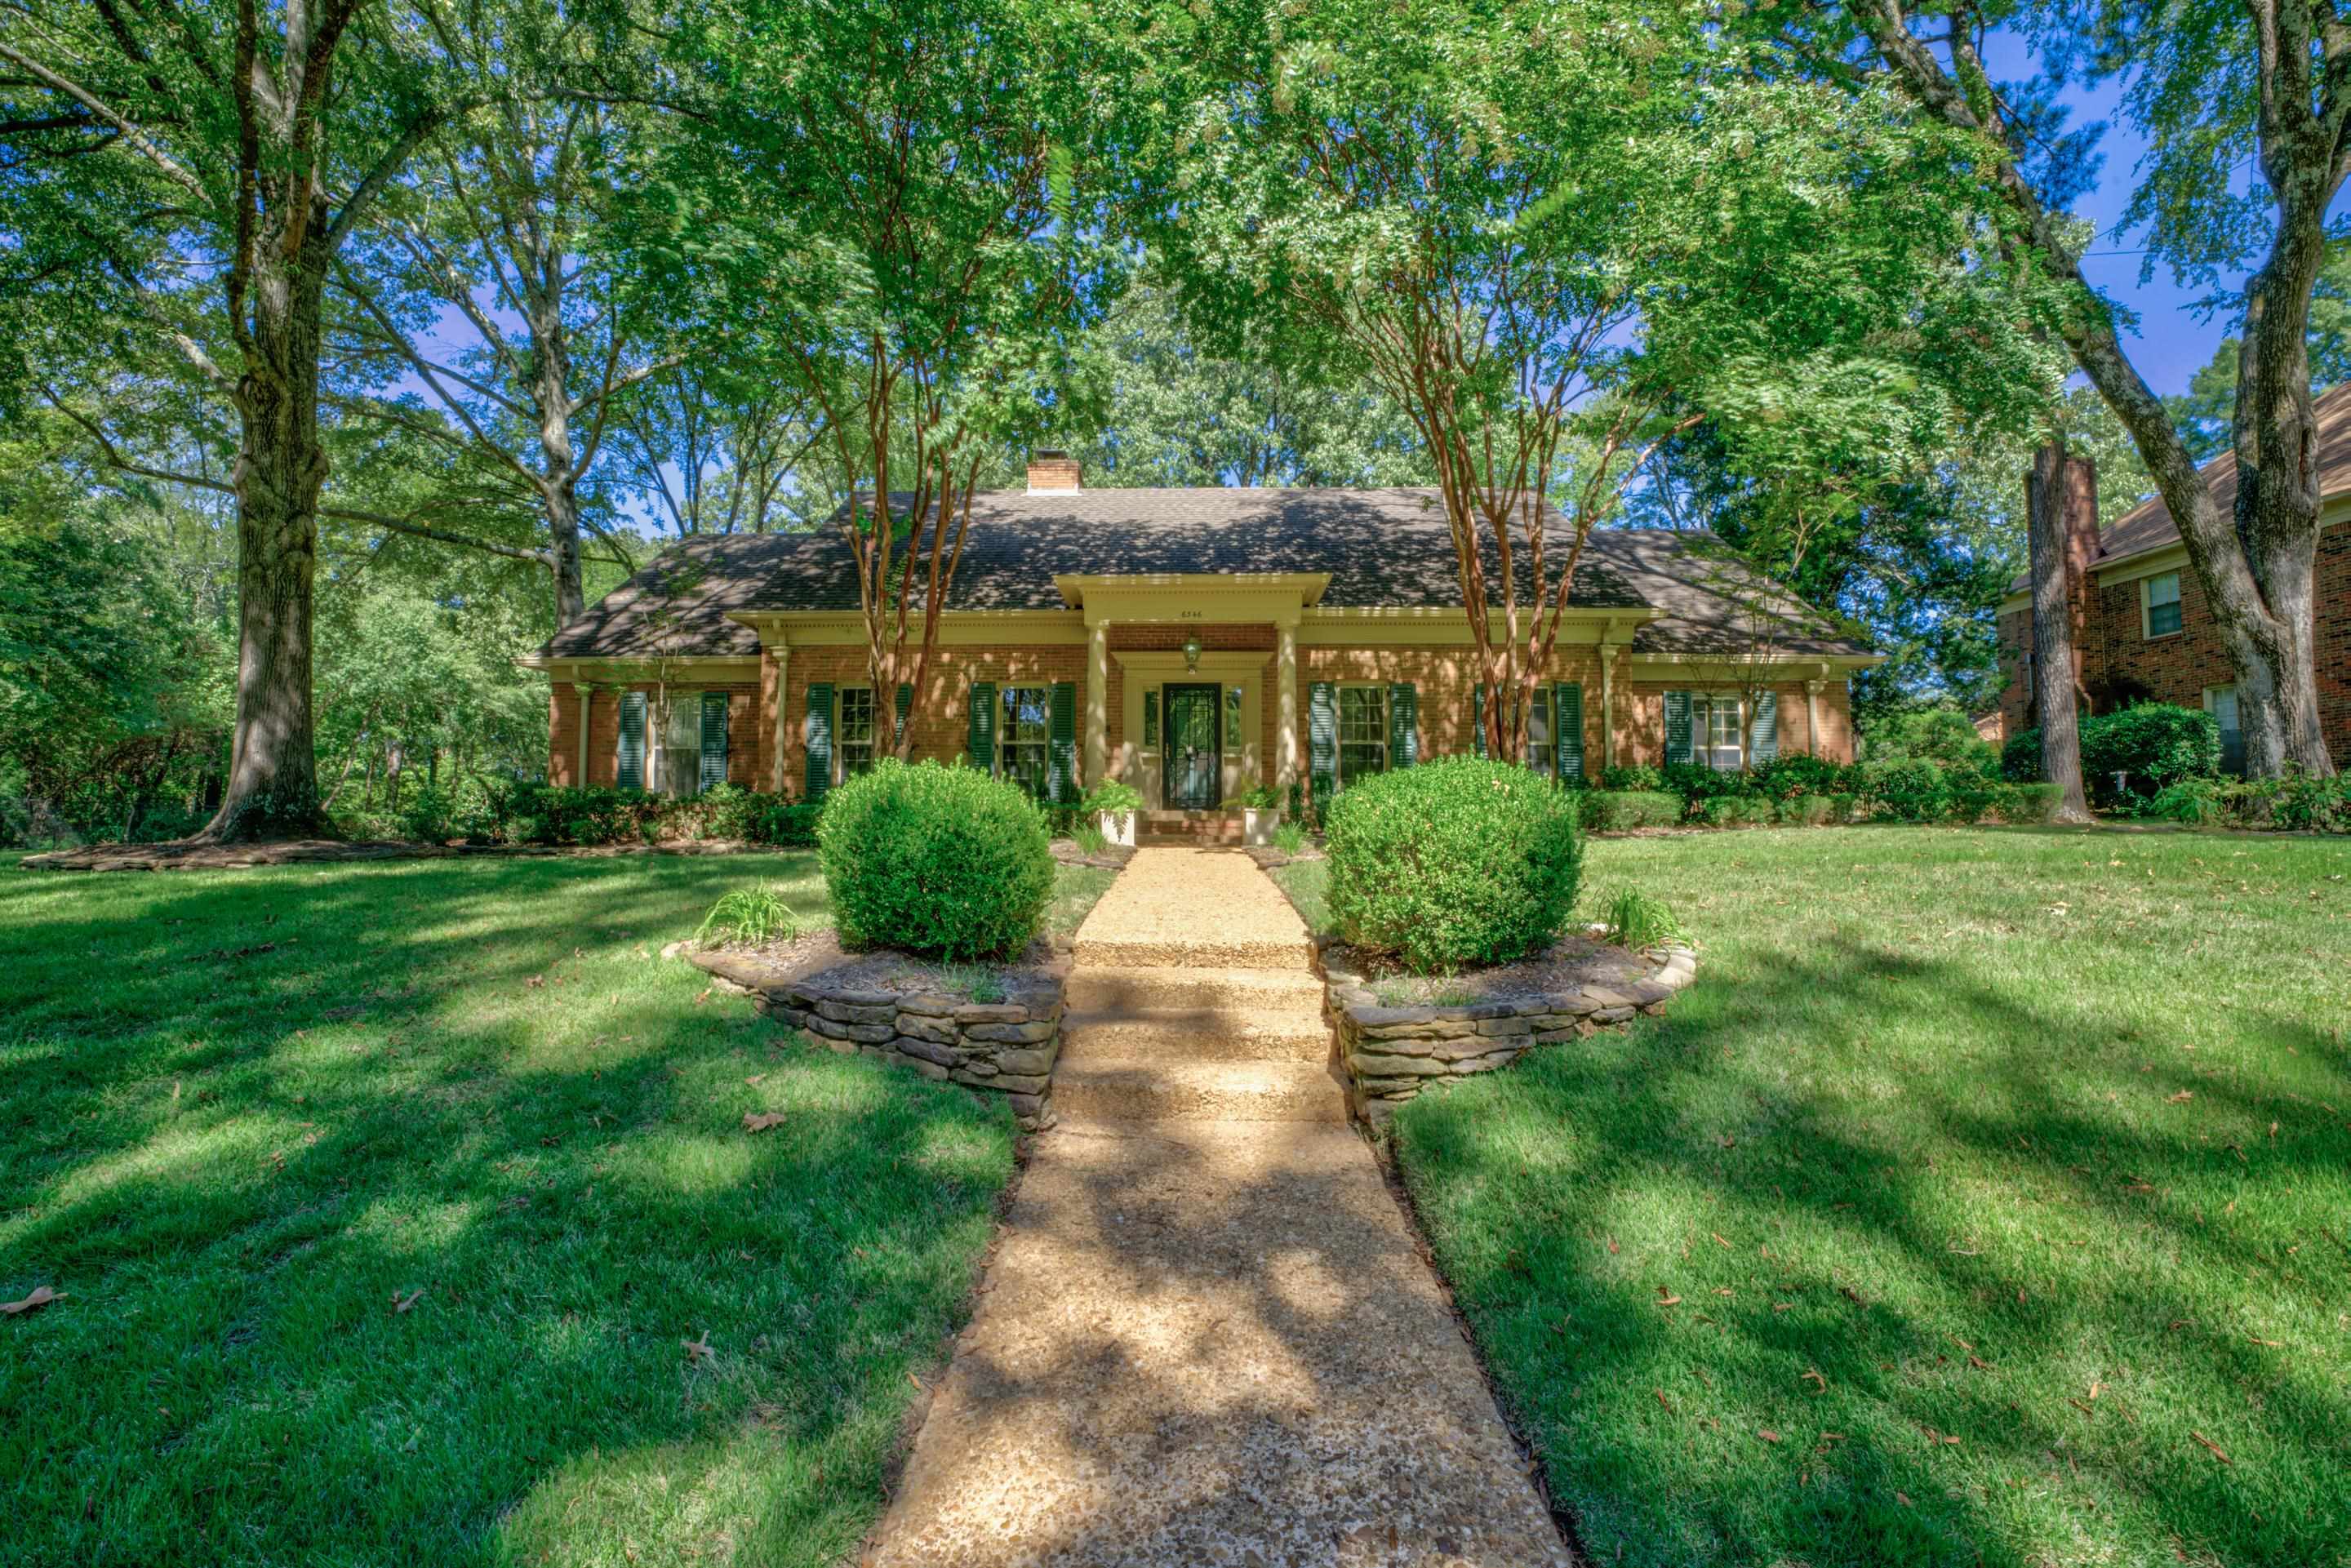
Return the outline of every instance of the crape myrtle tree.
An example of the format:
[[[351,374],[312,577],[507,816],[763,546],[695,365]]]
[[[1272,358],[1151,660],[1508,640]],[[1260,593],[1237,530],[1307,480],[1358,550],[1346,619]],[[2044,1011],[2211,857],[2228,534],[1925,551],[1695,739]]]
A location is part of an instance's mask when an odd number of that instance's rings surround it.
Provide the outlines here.
[[[1301,7],[1268,4],[1147,10],[1136,22],[1164,102],[1146,160],[1152,245],[1197,322],[1246,329],[1326,375],[1370,377],[1405,411],[1427,455],[1444,509],[1484,686],[1486,742],[1496,756],[1521,753],[1531,695],[1557,642],[1590,528],[1614,512],[1658,444],[1713,416],[1756,464],[1767,462],[1771,432],[1823,388],[1894,409],[1869,423],[1907,429],[1964,407],[1949,389],[2046,388],[2039,359],[2017,331],[1998,269],[1970,265],[1980,235],[1960,202],[1971,147],[1939,125],[1903,120],[1886,100],[1761,77],[1697,5],[1441,3],[1413,7],[1408,26],[1379,0]]]
[[[1987,204],[2001,214],[2011,255],[2036,268],[2056,294],[2045,319],[2129,434],[2175,521],[2235,670],[2250,770],[2334,773],[2321,728],[2315,676],[2315,560],[2320,506],[2308,331],[2329,241],[2328,212],[2351,166],[2351,31],[2334,7],[2257,0],[2186,0],[2154,7],[2120,3],[2041,11],[1946,0],[1907,10],[1894,0],[1849,0],[1841,7],[1752,13],[1756,25],[1775,29],[1816,77],[1873,93],[1896,81],[1922,118],[1968,134],[1980,146]],[[2168,262],[2181,277],[2217,287],[2223,273],[2246,265],[2231,439],[2240,476],[2231,515],[2197,470],[2198,444],[2141,376],[2124,344],[2125,314],[2080,271],[2095,229],[2065,210],[2095,170],[2095,134],[2064,133],[2052,97],[2067,80],[2122,79],[2121,110],[2149,144],[2126,223],[2145,227],[2150,265]],[[1984,61],[1982,41],[1993,26],[2012,26],[2034,44],[2043,70],[2040,81],[1997,81]]]
[[[231,493],[238,514],[237,699],[226,788],[218,812],[199,836],[225,840],[317,831],[322,827],[313,744],[311,636],[319,503],[329,464],[319,418],[325,286],[338,255],[400,168],[451,109],[447,75],[413,11],[348,0],[225,5],[200,0],[20,0],[0,32],[0,194],[10,214],[9,313],[38,313],[87,325],[89,353],[16,375],[78,420],[118,471]],[[133,352],[165,342],[209,394],[234,412],[235,450],[227,479],[161,471],[110,438],[104,404],[83,406],[91,387],[67,378],[120,368],[106,350]]]
[[[1109,52],[1090,47],[1093,11],[1077,0],[855,0],[819,6],[791,0],[730,0],[687,13],[672,39],[680,72],[715,132],[683,150],[670,182],[678,204],[672,260],[681,297],[707,296],[730,323],[728,351],[769,366],[822,432],[811,460],[842,499],[831,517],[854,557],[871,675],[878,690],[909,686],[918,706],[981,476],[1019,444],[1048,434],[1067,441],[1086,433],[1083,330],[1114,297],[1124,254],[1112,244],[1096,145],[1115,122]],[[916,706],[900,716],[894,749],[906,756]]]

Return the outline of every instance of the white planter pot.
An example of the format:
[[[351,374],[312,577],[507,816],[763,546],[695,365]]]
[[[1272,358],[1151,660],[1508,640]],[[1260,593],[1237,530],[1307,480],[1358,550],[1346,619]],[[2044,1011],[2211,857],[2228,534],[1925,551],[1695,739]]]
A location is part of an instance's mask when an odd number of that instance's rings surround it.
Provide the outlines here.
[[[1131,848],[1135,846],[1137,813],[1131,811],[1119,812],[1104,811],[1098,813],[1098,825],[1104,838],[1110,844]]]
[[[1270,846],[1274,831],[1280,820],[1280,812],[1276,810],[1245,809],[1243,812],[1243,843],[1249,846]]]

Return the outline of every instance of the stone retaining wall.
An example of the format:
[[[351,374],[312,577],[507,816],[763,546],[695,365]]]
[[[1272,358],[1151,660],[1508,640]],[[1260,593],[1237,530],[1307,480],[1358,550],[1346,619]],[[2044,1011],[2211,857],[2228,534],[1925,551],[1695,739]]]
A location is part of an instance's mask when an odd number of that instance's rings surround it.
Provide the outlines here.
[[[1020,1127],[1032,1132],[1053,1125],[1050,1088],[1060,1047],[1066,963],[1024,973],[1033,977],[1008,982],[1003,1001],[982,1002],[946,994],[910,994],[830,987],[821,974],[798,978],[771,971],[756,960],[716,951],[684,955],[704,970],[751,996],[759,1010],[804,1030],[840,1053],[852,1052],[907,1065],[924,1076],[1006,1094]]]
[[[1695,954],[1687,946],[1670,946],[1635,956],[1649,970],[1646,977],[1627,981],[1586,984],[1573,991],[1459,1005],[1382,1006],[1364,977],[1325,955],[1322,965],[1329,1009],[1350,1086],[1351,1109],[1358,1118],[1378,1124],[1432,1082],[1506,1066],[1530,1047],[1582,1038],[1642,1013],[1656,1014],[1695,976]]]

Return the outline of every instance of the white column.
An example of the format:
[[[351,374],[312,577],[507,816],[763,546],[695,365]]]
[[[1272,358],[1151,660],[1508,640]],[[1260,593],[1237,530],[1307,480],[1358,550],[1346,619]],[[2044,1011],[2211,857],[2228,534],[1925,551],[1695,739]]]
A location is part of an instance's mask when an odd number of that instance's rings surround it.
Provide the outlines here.
[[[1090,789],[1105,779],[1108,772],[1107,732],[1107,695],[1109,655],[1106,622],[1090,625],[1087,674],[1083,785]]]
[[[1603,742],[1601,761],[1603,769],[1614,767],[1614,733],[1613,694],[1614,665],[1614,649],[1604,643],[1599,648],[1602,693]]]
[[[788,705],[788,648],[774,644],[770,649],[774,658],[775,687],[770,722],[770,793],[782,794],[786,787],[786,752],[788,737],[785,726],[785,716]]]
[[[1289,791],[1300,778],[1298,665],[1295,625],[1288,623],[1279,624],[1276,668],[1277,690],[1276,784],[1281,797],[1283,810],[1287,809]]]
[[[577,758],[574,782],[576,788],[586,788],[589,781],[588,768],[593,685],[585,682],[573,682],[573,688],[580,705],[576,742]]]
[[[1809,679],[1804,683],[1806,696],[1808,751],[1812,756],[1819,757],[1818,734],[1818,698],[1824,682],[1819,679]]]

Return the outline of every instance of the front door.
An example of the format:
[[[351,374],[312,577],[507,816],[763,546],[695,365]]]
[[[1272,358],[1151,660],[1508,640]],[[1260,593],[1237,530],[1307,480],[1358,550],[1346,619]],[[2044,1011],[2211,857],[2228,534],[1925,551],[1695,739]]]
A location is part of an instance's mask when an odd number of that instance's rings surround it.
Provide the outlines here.
[[[1221,804],[1221,690],[1217,685],[1171,685],[1164,687],[1163,758],[1163,801],[1171,810],[1214,810]]]

